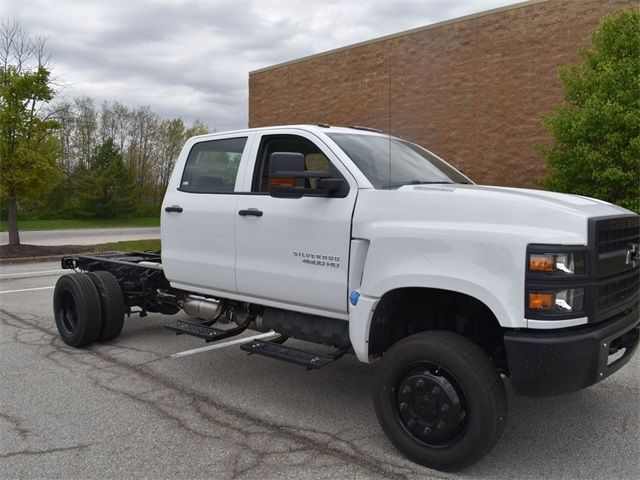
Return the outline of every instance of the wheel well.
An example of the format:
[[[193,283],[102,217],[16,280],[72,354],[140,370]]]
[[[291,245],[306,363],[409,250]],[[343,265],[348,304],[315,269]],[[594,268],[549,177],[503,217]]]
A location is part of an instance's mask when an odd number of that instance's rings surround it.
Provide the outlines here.
[[[483,349],[500,369],[506,370],[506,359],[503,338],[503,330],[492,311],[482,302],[475,298],[459,292],[432,288],[406,287],[390,291],[383,295],[374,312],[369,337],[369,355],[373,357],[380,356],[390,347],[400,340],[416,333],[431,330],[443,330],[457,333],[471,340]]]

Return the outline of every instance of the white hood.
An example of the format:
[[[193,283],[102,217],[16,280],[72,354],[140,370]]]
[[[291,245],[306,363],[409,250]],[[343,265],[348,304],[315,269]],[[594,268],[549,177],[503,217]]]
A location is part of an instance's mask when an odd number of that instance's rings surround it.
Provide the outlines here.
[[[632,214],[634,213],[616,205],[597,199],[581,196],[540,190],[476,185],[444,184],[434,184],[432,185],[413,185],[401,187],[398,191],[406,192],[411,191],[426,193],[436,192],[440,193],[449,192],[467,198],[470,202],[474,199],[488,201],[499,200],[523,207],[525,205],[537,208],[546,208],[588,217],[595,216]]]
[[[463,187],[486,191],[493,191],[518,196],[524,199],[533,201],[540,200],[563,207],[582,209],[584,207],[605,206],[608,213],[604,214],[624,214],[633,213],[623,208],[604,201],[588,197],[570,194],[552,192],[541,190],[501,187],[485,186],[470,186],[464,185]]]
[[[495,229],[528,232],[531,242],[545,242],[584,244],[587,238],[587,218],[614,215],[633,215],[631,211],[603,201],[580,196],[537,190],[486,186],[451,184],[432,184],[428,185],[408,185],[395,190],[361,190],[357,203],[354,230],[361,226],[365,228],[372,222],[418,222],[436,228],[440,227],[486,231]]]

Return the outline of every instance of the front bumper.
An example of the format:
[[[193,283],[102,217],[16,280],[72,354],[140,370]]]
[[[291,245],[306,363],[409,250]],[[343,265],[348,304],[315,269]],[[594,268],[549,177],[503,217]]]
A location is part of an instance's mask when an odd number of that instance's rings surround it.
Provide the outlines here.
[[[640,307],[637,303],[633,308],[612,319],[593,326],[574,328],[556,332],[547,331],[543,332],[515,331],[506,333],[504,338],[510,375],[514,391],[519,394],[534,396],[548,396],[570,393],[590,386],[612,374],[629,361],[636,350],[640,339]],[[619,358],[611,357],[618,354]],[[619,353],[623,348],[625,353]]]

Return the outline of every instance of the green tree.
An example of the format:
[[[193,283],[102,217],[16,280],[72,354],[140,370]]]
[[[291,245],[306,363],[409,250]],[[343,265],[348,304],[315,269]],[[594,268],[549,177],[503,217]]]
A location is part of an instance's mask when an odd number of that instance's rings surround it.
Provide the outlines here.
[[[199,119],[195,119],[193,123],[190,127],[185,130],[185,140],[193,136],[202,135],[209,133],[213,133],[216,132],[216,129],[210,130],[208,126],[204,122]]]
[[[18,203],[23,200],[39,196],[51,186],[57,174],[56,159],[60,154],[59,142],[53,133],[57,126],[57,122],[38,116],[41,105],[50,101],[53,96],[49,70],[44,66],[45,60],[43,54],[44,41],[40,39],[29,39],[17,23],[3,23],[0,27],[0,187],[2,200],[6,202],[9,237],[9,243],[17,246],[20,242],[17,217],[18,213]]]
[[[103,144],[98,146],[90,160],[89,167],[85,168],[80,164],[75,172],[79,180],[78,200],[80,205],[80,215],[92,218],[113,218],[125,216],[129,216],[135,208],[134,178],[130,170],[124,163],[122,154],[112,139],[108,138]]]
[[[544,185],[549,189],[599,198],[636,211],[640,210],[640,10],[634,9],[620,12],[604,19],[591,35],[591,46],[580,51],[581,63],[569,66],[560,71],[560,78],[565,87],[565,102],[553,115],[543,119],[544,124],[549,128],[555,140],[554,145],[541,148],[551,172]]]
[[[207,134],[208,130],[207,126],[200,120],[195,120],[191,127],[186,127],[184,121],[178,118],[162,120],[159,124],[154,140],[156,153],[154,155],[155,162],[154,167],[155,188],[154,193],[154,202],[153,207],[156,212],[159,208],[176,161],[187,139],[193,136]]]

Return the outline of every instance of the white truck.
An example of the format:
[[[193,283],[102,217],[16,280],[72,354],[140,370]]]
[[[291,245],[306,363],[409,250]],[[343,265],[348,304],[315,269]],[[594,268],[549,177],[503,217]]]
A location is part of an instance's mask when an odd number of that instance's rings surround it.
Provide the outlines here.
[[[632,212],[596,199],[542,191],[479,186],[433,153],[413,143],[366,128],[300,125],[253,129],[190,138],[178,158],[162,206],[161,233],[162,251],[61,259],[63,267],[80,272],[60,277],[54,292],[55,320],[63,341],[75,347],[116,339],[127,313],[188,313],[165,327],[215,343],[245,332],[232,342],[246,352],[313,368],[323,367],[348,353],[364,363],[379,363],[373,397],[377,418],[389,439],[408,459],[444,472],[464,468],[486,455],[501,436],[508,415],[503,375],[516,393],[536,396],[565,394],[585,388],[607,377],[629,361],[639,344],[640,217]],[[289,337],[299,340],[295,348],[284,343]],[[260,332],[246,337],[247,329]]]

